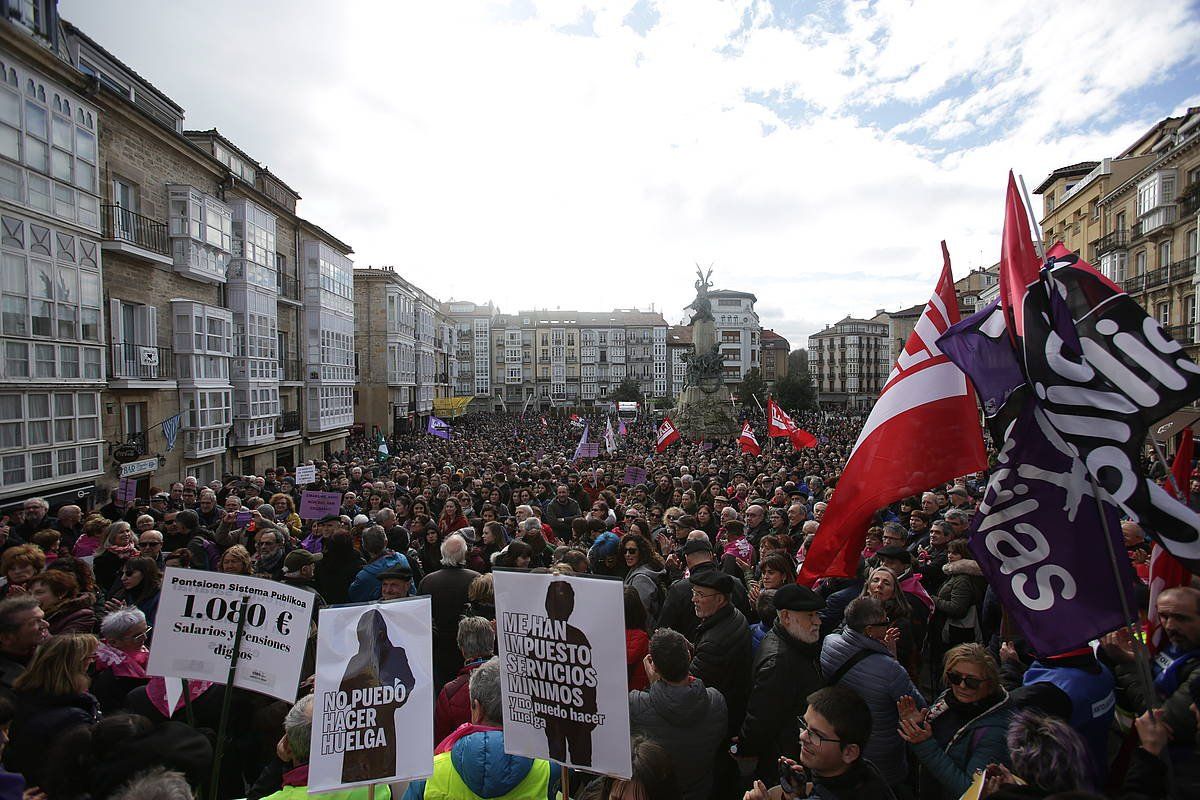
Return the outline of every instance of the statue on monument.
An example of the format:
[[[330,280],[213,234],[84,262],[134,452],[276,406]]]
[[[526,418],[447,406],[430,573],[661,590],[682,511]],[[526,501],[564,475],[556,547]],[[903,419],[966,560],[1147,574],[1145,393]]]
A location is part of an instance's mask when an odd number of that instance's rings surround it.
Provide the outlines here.
[[[693,351],[683,357],[687,366],[685,388],[677,400],[677,405],[673,412],[673,421],[684,437],[692,441],[735,436],[740,428],[728,388],[724,386],[724,358],[720,352],[710,297],[712,267],[705,272],[697,265],[697,278],[694,283],[696,297],[688,307],[694,312],[691,318]]]
[[[708,296],[708,290],[712,285],[711,280],[712,270],[711,265],[706,274],[702,272],[698,264],[696,270],[698,277],[694,284],[696,291],[696,297],[688,307],[695,311],[690,322],[694,325],[699,321],[714,321],[711,309],[711,302]]]

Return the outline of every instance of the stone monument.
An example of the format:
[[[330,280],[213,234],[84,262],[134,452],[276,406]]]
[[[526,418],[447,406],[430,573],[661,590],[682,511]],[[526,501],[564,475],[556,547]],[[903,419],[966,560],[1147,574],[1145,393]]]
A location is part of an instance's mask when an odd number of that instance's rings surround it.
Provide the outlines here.
[[[714,440],[738,436],[741,427],[735,412],[730,392],[723,382],[723,359],[720,353],[708,291],[711,287],[711,268],[705,273],[697,266],[696,297],[688,307],[694,311],[691,319],[693,352],[684,356],[687,366],[685,387],[671,413],[672,420],[684,439],[693,442],[703,439]]]

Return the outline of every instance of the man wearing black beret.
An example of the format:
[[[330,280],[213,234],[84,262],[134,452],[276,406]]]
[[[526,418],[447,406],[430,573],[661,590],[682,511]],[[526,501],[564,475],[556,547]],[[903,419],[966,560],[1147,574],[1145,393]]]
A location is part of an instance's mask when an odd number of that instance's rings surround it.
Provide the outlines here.
[[[752,688],[737,747],[737,755],[745,775],[753,767],[754,775],[765,782],[775,779],[779,756],[799,759],[798,727],[796,720],[806,712],[808,696],[826,685],[820,665],[820,618],[817,612],[825,606],[824,600],[809,588],[788,583],[775,592],[776,621],[762,641],[754,660]]]

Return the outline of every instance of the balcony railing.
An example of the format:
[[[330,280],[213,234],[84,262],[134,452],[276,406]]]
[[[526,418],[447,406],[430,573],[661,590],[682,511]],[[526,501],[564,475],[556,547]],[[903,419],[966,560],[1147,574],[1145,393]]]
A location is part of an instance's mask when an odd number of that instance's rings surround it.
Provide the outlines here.
[[[304,379],[302,362],[298,359],[284,359],[279,362],[279,370],[280,380],[287,382],[296,382]]]
[[[103,235],[106,240],[127,242],[143,249],[165,256],[170,255],[166,224],[115,205],[102,205],[102,213]]]
[[[174,361],[171,349],[133,343],[116,343],[111,345],[109,364],[110,377],[115,380],[125,379],[146,380],[174,378]]]
[[[301,302],[300,285],[299,279],[294,277],[277,274],[277,287],[279,295],[281,298],[297,302]]]
[[[1180,216],[1186,216],[1193,215],[1200,211],[1200,182],[1190,184],[1184,188],[1177,198],[1179,206]]]
[[[299,431],[301,428],[299,411],[283,411],[276,423],[276,432],[280,434],[287,432]]]
[[[1120,228],[1102,236],[1094,242],[1095,254],[1098,256],[1110,251],[1114,250],[1127,248],[1129,243],[1129,230],[1126,228]]]
[[[1131,238],[1135,240],[1173,225],[1177,218],[1177,207],[1173,204],[1158,207],[1134,224],[1131,231]]]
[[[1198,340],[1196,324],[1190,324],[1166,327],[1165,330],[1175,341],[1181,344],[1188,345],[1196,344]]]

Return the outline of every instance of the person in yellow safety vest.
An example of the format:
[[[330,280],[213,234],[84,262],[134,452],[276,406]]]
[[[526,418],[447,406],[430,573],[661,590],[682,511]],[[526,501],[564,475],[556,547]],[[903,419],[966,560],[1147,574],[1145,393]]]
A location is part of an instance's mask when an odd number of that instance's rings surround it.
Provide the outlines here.
[[[554,800],[558,792],[561,766],[545,760],[505,754],[502,725],[501,678],[499,659],[494,657],[471,672],[468,689],[472,722],[462,724],[435,748],[433,774],[427,780],[411,782],[402,800]]]
[[[284,720],[284,734],[277,744],[276,753],[284,761],[294,765],[292,769],[284,773],[281,790],[267,796],[262,800],[308,800],[309,765],[308,761],[312,731],[313,695],[306,695],[298,700],[289,711]],[[321,800],[368,800],[371,786],[362,786],[320,794]],[[390,787],[382,783],[376,785],[376,798],[389,798]]]

